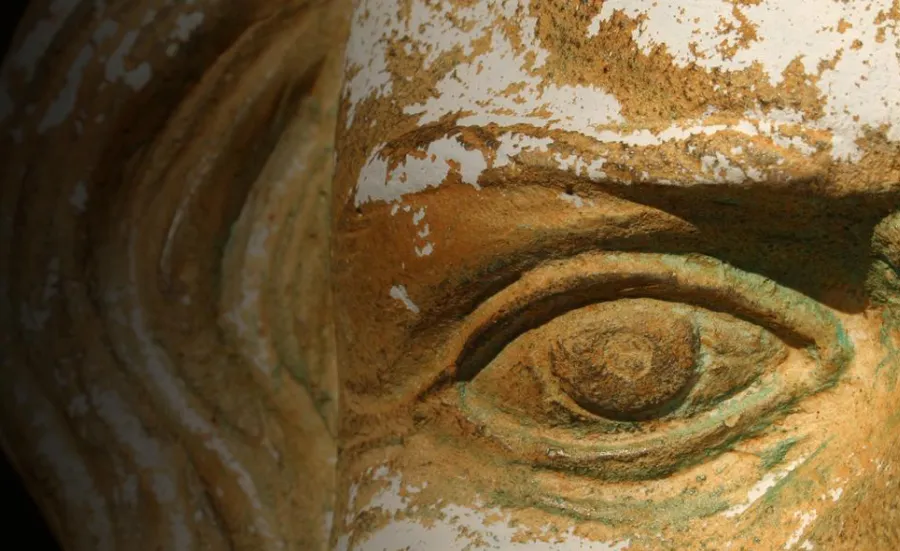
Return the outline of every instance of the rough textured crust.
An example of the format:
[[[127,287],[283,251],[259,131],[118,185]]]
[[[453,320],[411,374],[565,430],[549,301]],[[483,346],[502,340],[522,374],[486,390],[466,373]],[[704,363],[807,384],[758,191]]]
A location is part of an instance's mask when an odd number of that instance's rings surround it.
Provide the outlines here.
[[[426,548],[467,549],[773,549],[890,548],[899,537],[890,512],[891,471],[898,460],[892,430],[897,392],[897,271],[891,265],[895,236],[888,216],[900,206],[899,4],[892,0],[719,1],[680,2],[661,0],[443,2],[358,0],[353,18],[338,139],[334,272],[342,397],[337,532],[338,549]],[[681,408],[639,423],[616,422],[576,406],[580,395],[557,383],[541,352],[547,341],[563,338],[561,316],[579,317],[590,304],[638,298],[680,302],[710,318],[707,346],[726,355],[716,391],[684,400]],[[783,345],[745,356],[728,356],[730,342],[756,337]],[[658,324],[634,323],[635,334],[671,322],[660,308]]]

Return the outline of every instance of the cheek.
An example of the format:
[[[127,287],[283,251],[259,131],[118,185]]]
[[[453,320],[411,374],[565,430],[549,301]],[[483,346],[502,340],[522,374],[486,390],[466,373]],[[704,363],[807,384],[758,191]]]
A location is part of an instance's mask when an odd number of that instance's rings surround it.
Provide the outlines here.
[[[528,542],[530,550],[579,548],[602,544],[601,549],[654,549],[662,541],[687,548],[702,540],[723,549],[726,544],[754,546],[754,541],[774,542],[792,549],[847,549],[874,548],[897,537],[893,510],[899,502],[894,473],[900,471],[900,438],[896,429],[897,391],[888,373],[899,365],[890,351],[891,331],[877,312],[840,316],[857,353],[838,385],[802,400],[792,412],[761,435],[735,445],[735,450],[707,463],[660,479],[629,483],[598,480],[573,471],[551,472],[501,461],[502,450],[479,446],[486,436],[461,425],[453,403],[425,403],[414,416],[438,420],[420,425],[419,432],[406,438],[403,444],[377,453],[381,467],[364,470],[343,534],[357,542],[355,549],[418,548],[466,549],[488,542],[500,549],[515,549],[516,542]],[[523,436],[542,427],[521,425]],[[675,524],[686,529],[672,532]]]
[[[873,310],[859,314],[842,316],[842,320],[854,345],[856,353],[853,363],[835,387],[806,402],[787,421],[821,443],[813,456],[797,475],[786,479],[784,486],[770,493],[774,498],[771,516],[788,528],[786,544],[795,549],[823,549],[836,550],[897,548],[900,537],[897,508],[900,501],[897,476],[900,472],[900,437],[898,432],[900,388],[897,378],[900,362],[894,344],[900,335],[893,323],[889,312]],[[771,531],[760,522],[755,531],[762,534]]]
[[[838,498],[832,509],[819,517],[810,530],[810,538],[818,544],[818,548],[840,551],[862,549],[900,549],[900,492],[897,487],[900,462],[900,437],[895,430],[884,434],[876,455],[880,458],[871,462],[865,476],[860,476],[851,484],[845,486],[839,497],[837,493],[832,494],[832,500]]]

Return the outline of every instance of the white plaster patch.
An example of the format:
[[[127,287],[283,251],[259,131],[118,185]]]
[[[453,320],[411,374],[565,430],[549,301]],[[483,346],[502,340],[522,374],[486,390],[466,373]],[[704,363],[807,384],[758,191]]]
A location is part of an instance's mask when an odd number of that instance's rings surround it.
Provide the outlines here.
[[[494,122],[504,125],[525,123],[537,126],[561,127],[589,134],[596,126],[621,121],[620,106],[616,98],[602,90],[587,86],[543,86],[543,79],[531,73],[544,65],[549,53],[541,48],[536,36],[536,18],[517,16],[516,21],[524,51],[516,52],[511,39],[502,29],[501,21],[514,16],[519,8],[528,9],[528,2],[488,1],[475,3],[469,7],[443,3],[412,2],[408,18],[404,19],[385,0],[364,0],[357,5],[347,52],[346,66],[349,74],[345,90],[350,105],[346,125],[352,124],[356,106],[367,98],[385,96],[393,91],[388,59],[388,41],[404,37],[404,52],[422,54],[424,67],[429,68],[444,52],[457,51],[467,58],[472,56],[474,40],[488,38],[492,41],[489,51],[458,65],[438,82],[434,97],[421,104],[407,107],[404,112],[421,115],[420,124],[436,121],[447,114],[458,113],[463,115],[459,122],[464,125]],[[516,92],[506,95],[512,86],[520,87]]]
[[[562,154],[556,153],[554,157],[558,164],[561,170],[569,171],[580,176],[585,176],[594,181],[598,181],[606,178],[606,174],[602,169],[606,162],[605,158],[598,158],[588,162],[580,156],[572,155],[563,156]]]
[[[748,491],[746,502],[734,506],[721,513],[724,517],[731,518],[736,517],[742,514],[746,511],[778,483],[805,461],[805,456],[788,464],[784,469],[774,472],[766,473],[762,479],[758,482]]]
[[[575,534],[573,527],[556,535],[549,541],[522,541],[522,529],[514,526],[509,515],[499,508],[470,508],[451,504],[437,505],[440,515],[429,513],[429,517],[437,519],[418,522],[409,513],[415,510],[410,505],[410,487],[403,484],[402,477],[399,473],[388,473],[380,470],[372,475],[373,480],[385,480],[389,485],[375,494],[369,503],[357,511],[379,510],[395,519],[371,534],[353,540],[352,531],[338,538],[336,549],[340,551],[378,551],[400,549],[455,551],[467,551],[474,549],[513,551],[624,551],[630,547],[630,541],[612,542],[601,542],[585,539]],[[407,513],[403,518],[397,518],[398,513]],[[543,533],[550,532],[548,526]]]
[[[174,481],[175,475],[171,470],[157,441],[148,434],[139,419],[133,415],[123,400],[114,392],[110,390],[101,391],[95,388],[90,393],[91,403],[98,416],[106,422],[115,436],[128,452],[138,468],[149,470],[152,474],[150,487],[159,503],[171,503],[176,500],[177,492]]]
[[[353,523],[356,501],[360,487],[359,483],[352,483],[348,491],[347,504],[347,512],[343,521],[347,524]]]
[[[549,138],[537,138],[520,133],[506,133],[499,136],[498,140],[500,144],[496,151],[491,167],[496,168],[507,166],[511,162],[513,158],[525,151],[542,152],[547,151],[548,146],[554,142]]]
[[[712,136],[722,132],[734,132],[750,136],[756,136],[763,135],[771,138],[783,123],[766,115],[755,113],[748,113],[747,118],[732,124],[707,124],[702,121],[685,121],[677,123],[655,133],[647,129],[635,130],[627,133],[623,133],[617,130],[603,130],[593,137],[603,143],[619,143],[630,146],[641,147],[647,147],[658,146],[671,141],[684,141],[696,136]]]
[[[490,2],[477,2],[470,6],[453,5],[448,2],[439,2],[429,3],[418,1],[412,3],[409,20],[405,22],[404,29],[416,31],[414,37],[409,43],[409,51],[416,51],[424,56],[424,67],[429,68],[441,55],[458,48],[463,55],[470,56],[473,51],[471,41],[472,37],[480,35],[490,25]]]
[[[663,45],[678,66],[696,64],[707,69],[739,71],[758,63],[773,85],[781,83],[788,65],[798,59],[807,74],[821,76],[817,86],[826,99],[825,115],[817,121],[808,121],[833,132],[832,156],[836,159],[857,160],[861,154],[856,142],[866,127],[889,126],[888,139],[900,141],[900,99],[895,92],[900,86],[900,63],[896,21],[877,21],[880,13],[890,11],[894,0],[870,0],[862,10],[859,3],[830,0],[796,0],[789,2],[764,2],[736,7],[732,2],[717,0],[682,2],[671,0],[607,0],[587,30],[589,35],[598,34],[601,22],[608,21],[617,10],[630,17],[643,17],[632,38],[646,54]],[[757,38],[744,45],[739,45],[741,23],[732,12],[738,9],[755,30]],[[836,59],[833,69],[825,66],[819,69],[820,63]],[[720,34],[720,22],[730,26],[730,30]],[[891,38],[879,42],[879,33],[891,34]]]
[[[79,181],[75,186],[69,198],[70,204],[80,213],[85,212],[88,199],[88,192],[84,181]]]
[[[138,502],[138,480],[136,475],[129,475],[123,484],[118,488],[117,495],[118,500],[123,503],[129,505],[136,505]]]
[[[384,41],[385,35],[393,29],[396,19],[395,10],[390,9],[389,4],[386,0],[374,0],[367,2],[361,2],[355,13],[345,53],[345,66],[348,72],[355,71],[353,74],[349,74],[344,85],[344,94],[349,102],[346,125],[350,126],[354,120],[355,108],[361,101],[370,97],[388,94],[392,91],[391,76],[387,66],[387,53]]]
[[[254,481],[250,474],[235,456],[229,446],[212,423],[192,406],[183,388],[183,382],[172,373],[168,356],[159,346],[148,326],[137,293],[137,267],[136,255],[132,255],[128,261],[130,285],[126,289],[128,302],[131,306],[127,319],[135,346],[117,346],[118,353],[129,360],[124,363],[128,368],[153,388],[155,394],[181,427],[199,437],[209,454],[232,476],[235,485],[256,515],[248,516],[247,524],[268,540],[275,540],[267,519],[262,515],[264,508]],[[133,251],[136,247],[136,235],[133,231],[129,238],[129,249]]]
[[[452,172],[458,173],[462,182],[478,188],[478,178],[489,166],[484,154],[478,149],[467,150],[456,138],[445,137],[432,142],[427,150],[407,155],[405,161],[392,170],[388,171],[388,164],[377,152],[370,157],[360,173],[355,200],[356,206],[373,201],[397,201],[406,195],[441,185]],[[551,138],[539,138],[520,133],[510,133],[501,134],[497,140],[499,144],[490,163],[490,168],[500,168],[508,165],[522,152],[545,152],[552,142]],[[576,171],[596,179],[606,176],[600,169],[605,161],[601,159],[589,162],[579,159],[572,164],[560,157],[558,161],[563,169],[574,166]],[[427,227],[419,232],[420,237],[426,237],[430,231]],[[395,203],[390,213],[395,216],[400,206]]]
[[[744,172],[741,168],[733,164],[730,159],[718,152],[713,155],[706,155],[701,158],[701,172],[710,178],[697,177],[698,181],[724,183],[740,184],[747,180],[748,174]],[[758,172],[752,174],[758,177],[749,179],[758,180],[759,178]]]
[[[152,69],[147,61],[139,63],[136,68],[128,71],[125,67],[125,58],[129,55],[137,40],[139,33],[135,30],[131,30],[124,35],[122,41],[107,61],[105,71],[106,80],[111,83],[121,80],[135,91],[139,91],[150,81],[152,74]]]
[[[425,68],[429,67],[444,53],[458,49],[465,55],[472,55],[472,38],[480,36],[491,27],[494,2],[476,2],[470,8],[443,2],[429,2],[422,0],[413,0],[410,4],[409,18],[402,20],[392,0],[361,0],[356,7],[346,51],[345,67],[348,75],[343,93],[350,103],[346,122],[347,128],[353,123],[356,106],[365,99],[384,96],[392,92],[391,74],[388,67],[388,43],[391,38],[405,37],[404,51],[408,54],[415,52],[423,55]],[[507,2],[507,11],[516,7],[513,2]]]
[[[592,206],[594,205],[593,201],[584,199],[577,194],[561,193],[558,196],[560,199],[570,204],[576,208],[583,208],[586,204]]]
[[[242,284],[239,303],[225,314],[224,318],[232,325],[238,338],[242,343],[246,359],[257,369],[269,377],[272,373],[274,368],[278,363],[270,344],[267,340],[253,337],[259,334],[259,326],[257,315],[260,304],[260,278],[257,273],[251,274],[242,274]]]
[[[323,514],[322,521],[322,532],[324,540],[328,541],[331,535],[334,524],[334,514],[331,510]]]
[[[45,305],[47,303],[57,296],[59,292],[60,274],[60,260],[57,256],[48,261],[47,274],[41,299]]]
[[[26,410],[32,413],[32,427],[38,436],[36,450],[41,459],[45,461],[50,469],[65,503],[82,508],[82,520],[95,540],[93,544],[98,551],[112,551],[114,544],[112,523],[107,513],[107,505],[106,501],[95,485],[95,481],[82,458],[67,436],[60,428],[52,407],[43,396],[33,395],[23,388],[20,394],[17,390],[17,397]]]
[[[410,298],[404,285],[396,285],[391,288],[389,295],[393,298],[402,302],[407,309],[415,314],[420,313],[420,309]]]
[[[49,7],[50,14],[48,18],[40,20],[24,39],[19,49],[11,55],[10,60],[13,66],[24,70],[26,77],[26,81],[30,82],[33,78],[38,65],[55,39],[57,34],[62,28],[66,20],[74,11],[81,0],[54,0]]]
[[[734,3],[723,0],[702,0],[686,5],[680,2],[609,0],[588,29],[594,35],[617,9],[632,17],[645,17],[634,38],[645,52],[664,44],[679,65],[697,63],[712,70],[743,70],[758,61],[774,84],[781,81],[784,68],[797,58],[811,74],[818,71],[819,62],[831,60],[838,49],[844,51],[835,70],[825,69],[820,86],[829,101],[826,116],[817,121],[805,120],[801,112],[778,109],[748,112],[745,119],[733,124],[681,121],[661,130],[620,130],[616,126],[623,121],[617,99],[603,90],[584,86],[545,86],[544,80],[533,72],[544,64],[549,53],[541,47],[535,32],[536,19],[527,15],[528,2],[488,1],[457,9],[448,17],[449,4],[412,0],[408,16],[398,15],[388,0],[361,0],[357,5],[346,62],[349,77],[344,91],[351,105],[347,125],[352,123],[354,107],[366,98],[383,96],[392,92],[388,44],[403,37],[403,49],[422,54],[427,69],[443,54],[452,51],[471,57],[439,80],[433,97],[404,111],[418,116],[421,124],[437,121],[446,115],[459,114],[458,124],[527,124],[541,128],[579,132],[600,142],[649,147],[727,131],[770,138],[775,145],[811,156],[818,150],[795,133],[804,126],[827,129],[834,134],[832,154],[835,158],[851,158],[859,152],[854,142],[865,124],[889,123],[900,116],[900,97],[883,91],[900,88],[900,70],[871,73],[883,56],[888,67],[898,64],[895,47],[887,43],[875,47],[875,34],[885,26],[873,23],[881,8],[889,7],[890,0],[878,0],[868,13],[830,0],[801,0],[794,5],[739,6],[760,36],[745,46],[738,45],[738,30],[728,30],[724,36],[713,30],[721,23],[740,23],[733,15]],[[487,168],[483,155],[445,137],[391,169],[376,146],[360,174],[355,199],[356,207],[370,201],[395,201],[408,194],[440,185],[454,168],[447,161],[459,163],[462,180],[477,187],[478,175]],[[703,158],[699,182],[736,184],[764,178],[762,173],[737,161],[744,148],[727,155],[717,152]],[[506,133],[490,166],[502,167],[523,150],[545,151],[552,140]],[[588,160],[556,154],[560,168],[598,180],[605,178],[603,158]],[[518,11],[519,37],[507,36],[497,23]],[[489,51],[471,58],[475,39],[490,40]],[[803,26],[799,38],[792,25],[809,21],[805,14],[814,12],[813,23]],[[849,54],[849,45],[859,38],[864,45]],[[842,19],[852,24],[842,34],[837,27]],[[900,137],[900,124],[888,129]],[[517,51],[513,44],[523,44],[524,50]],[[722,52],[736,46],[736,54]]]
[[[356,206],[372,201],[396,201],[407,195],[440,185],[457,165],[462,181],[478,188],[478,176],[489,167],[484,155],[477,149],[468,150],[455,138],[445,137],[432,142],[427,150],[408,155],[402,163],[389,172],[387,160],[381,157],[379,147],[369,158],[360,173],[355,199]],[[612,129],[599,130],[593,133],[594,139],[601,143],[617,143],[637,147],[654,147],[673,141],[684,141],[697,136],[711,136],[724,132],[767,137],[785,147],[792,147],[807,155],[816,150],[797,137],[789,139],[781,133],[794,123],[795,112],[777,111],[764,115],[760,113],[746,113],[747,118],[731,124],[707,124],[702,121],[684,121],[655,132],[645,129],[623,132]],[[752,168],[743,169],[721,152],[702,158],[702,173],[694,178],[699,182],[740,184],[749,180],[758,181],[763,178],[762,173]],[[497,137],[498,144],[490,168],[500,168],[508,165],[523,152],[546,153],[554,141],[550,138],[540,138],[517,132],[507,132]],[[554,153],[553,158],[561,169],[598,181],[608,177],[602,169],[606,162],[605,158],[596,158],[590,161],[573,155]]]
[[[34,331],[42,331],[46,326],[52,315],[52,310],[49,303],[59,294],[60,274],[60,261],[58,257],[54,257],[49,261],[46,272],[46,277],[39,301],[39,307],[34,307],[24,302],[20,306],[20,321],[27,330]]]
[[[100,23],[95,30],[92,38],[95,44],[99,45],[107,39],[113,37],[118,30],[118,25],[114,20],[107,19]]]
[[[248,240],[247,249],[246,253],[248,257],[265,258],[269,255],[266,246],[270,233],[270,228],[265,225],[258,225],[254,230]]]
[[[838,488],[830,490],[829,490],[828,494],[830,498],[831,498],[833,502],[837,502],[841,497],[843,493],[843,488]]]
[[[438,187],[452,171],[459,174],[463,183],[478,187],[477,180],[482,171],[488,167],[482,153],[476,149],[468,150],[454,137],[444,137],[430,143],[427,150],[407,155],[405,161],[388,173],[388,163],[380,156],[380,150],[371,155],[361,172],[355,198],[356,206],[372,201],[395,201],[410,193],[415,193],[431,187]]]
[[[803,534],[809,526],[817,517],[817,513],[814,509],[806,513],[800,512],[799,511],[794,514],[794,518],[798,518],[800,521],[800,525],[784,545],[784,549],[787,550],[791,549],[799,542],[803,535]]]
[[[194,12],[192,13],[179,15],[176,21],[176,26],[171,33],[170,37],[183,43],[188,41],[193,33],[202,25],[205,17],[204,13],[200,12]]]
[[[420,257],[427,256],[433,253],[434,249],[434,243],[426,239],[430,234],[430,227],[426,222],[416,233],[414,240],[415,245],[414,249],[417,256]],[[422,207],[412,214],[413,227],[418,228],[425,218],[425,207]]]
[[[614,96],[596,87],[544,85],[543,78],[532,73],[543,65],[549,53],[540,47],[535,31],[535,19],[530,17],[519,18],[522,45],[526,47],[525,52],[517,53],[510,39],[497,27],[484,29],[482,33],[491,33],[491,49],[468,62],[462,63],[437,83],[435,96],[420,104],[404,108],[406,114],[420,115],[419,124],[434,122],[449,114],[460,113],[459,125],[485,125],[491,123],[507,126],[515,124],[529,124],[534,126],[579,132],[593,137],[599,127],[622,121],[620,104]]]
[[[77,100],[84,71],[94,54],[94,48],[90,45],[86,45],[81,50],[67,73],[65,86],[56,99],[49,107],[46,113],[40,122],[37,130],[40,135],[65,121],[71,113]]]

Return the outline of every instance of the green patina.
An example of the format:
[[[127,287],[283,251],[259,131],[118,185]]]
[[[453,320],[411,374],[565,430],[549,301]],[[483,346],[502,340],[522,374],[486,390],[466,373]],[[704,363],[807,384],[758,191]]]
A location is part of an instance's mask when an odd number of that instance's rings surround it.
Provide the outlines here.
[[[763,452],[760,456],[761,462],[759,467],[763,470],[769,470],[775,466],[783,462],[788,452],[798,443],[800,439],[796,437],[790,437],[780,442],[771,448]]]
[[[818,487],[812,479],[804,478],[799,478],[799,469],[794,469],[776,482],[774,486],[766,492],[761,501],[753,507],[759,512],[756,520],[738,533],[736,537],[746,537],[750,535],[753,529],[761,523],[773,526],[779,525],[781,521],[779,516],[767,514],[773,511],[781,510],[792,501],[797,502],[810,501],[815,498],[814,493]],[[804,464],[808,463],[821,453],[828,445],[827,441],[821,445],[804,460]],[[754,542],[758,544],[759,540],[754,538]]]
[[[900,334],[900,314],[898,314],[900,307],[893,305],[889,305],[882,313],[882,325],[879,335],[880,341],[885,351],[885,355],[879,364],[876,369],[876,375],[883,375],[891,391],[895,388],[900,374],[900,349],[892,335],[896,334]]]
[[[811,497],[812,492],[815,487],[814,481],[809,479],[798,479],[798,469],[795,469],[780,480],[767,492],[763,498],[763,503],[767,506],[774,506],[782,498],[782,494],[788,486],[792,493],[802,493],[805,499]],[[826,449],[831,439],[823,443],[803,461],[807,464]]]
[[[891,390],[895,389],[900,373],[900,350],[894,336],[900,334],[900,267],[898,261],[900,257],[900,244],[896,241],[900,233],[900,213],[894,213],[881,221],[875,229],[872,244],[872,251],[875,257],[869,270],[866,282],[867,290],[873,302],[883,307],[880,340],[886,352],[876,371],[888,385]]]
[[[491,494],[489,505],[493,507],[506,508],[514,508],[530,507],[579,522],[595,522],[612,527],[633,525],[635,517],[644,518],[643,529],[660,529],[664,527],[684,530],[689,529],[690,523],[698,518],[709,517],[727,510],[730,504],[723,498],[719,489],[701,495],[696,488],[686,488],[679,496],[658,500],[623,497],[614,502],[602,500],[586,502],[572,502],[555,495],[537,494],[520,487],[517,491],[508,491],[496,490]]]
[[[309,383],[310,383],[308,375],[309,371],[303,359],[299,357],[291,358],[292,361],[288,362],[283,365],[284,370],[296,381],[305,387],[309,388]],[[279,363],[280,367],[283,364]]]

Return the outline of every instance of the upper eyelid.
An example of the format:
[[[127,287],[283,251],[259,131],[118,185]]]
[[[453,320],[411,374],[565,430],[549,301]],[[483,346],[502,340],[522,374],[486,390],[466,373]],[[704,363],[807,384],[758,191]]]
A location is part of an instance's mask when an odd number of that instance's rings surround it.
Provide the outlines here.
[[[461,333],[461,340],[455,348],[454,379],[470,380],[488,364],[504,346],[519,335],[563,313],[592,303],[628,297],[642,297],[678,300],[745,318],[752,322],[766,325],[815,348],[819,360],[812,374],[812,386],[827,384],[852,358],[852,346],[838,318],[831,311],[812,299],[761,276],[740,270],[713,258],[696,255],[682,256],[646,253],[592,252],[539,266],[490,298],[469,317]]]

